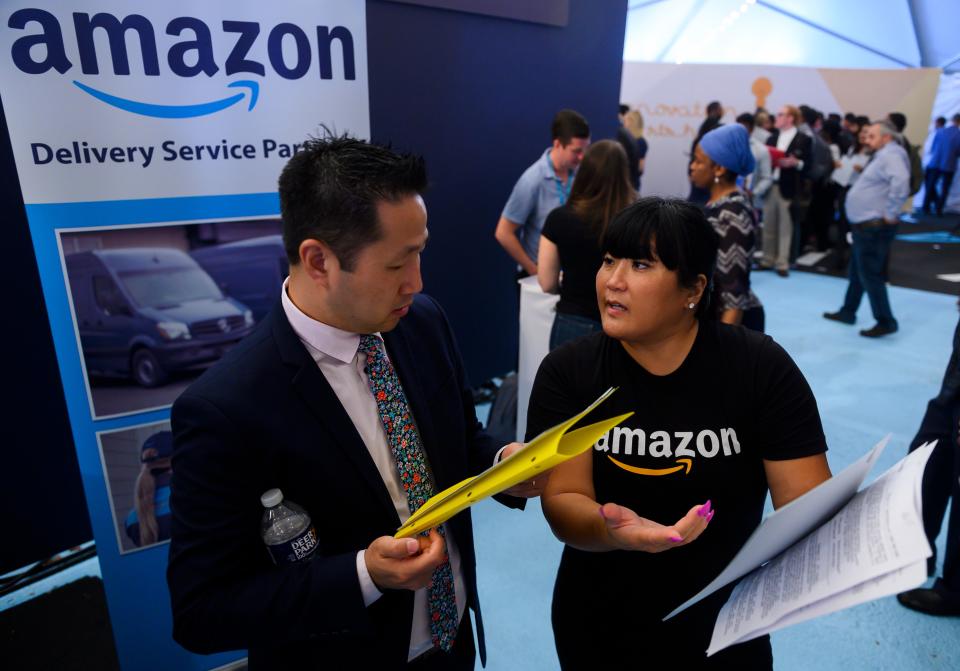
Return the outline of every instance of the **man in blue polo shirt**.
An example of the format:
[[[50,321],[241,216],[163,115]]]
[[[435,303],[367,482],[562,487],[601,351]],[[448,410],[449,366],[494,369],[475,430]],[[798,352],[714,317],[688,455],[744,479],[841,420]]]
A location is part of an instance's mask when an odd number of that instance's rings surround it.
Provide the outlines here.
[[[514,187],[497,225],[495,238],[520,267],[517,278],[536,275],[540,234],[545,220],[550,211],[565,204],[571,188],[575,172],[590,141],[589,125],[584,117],[573,110],[565,109],[557,113],[552,124],[552,145],[521,176]]]

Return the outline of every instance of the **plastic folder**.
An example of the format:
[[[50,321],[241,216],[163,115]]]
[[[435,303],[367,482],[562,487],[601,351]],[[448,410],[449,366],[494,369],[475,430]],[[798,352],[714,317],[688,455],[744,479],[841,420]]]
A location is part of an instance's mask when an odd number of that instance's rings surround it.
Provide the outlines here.
[[[567,433],[568,429],[593,410],[615,392],[617,388],[610,388],[584,410],[567,420],[543,432],[515,453],[478,475],[467,479],[433,496],[408,518],[395,534],[396,538],[410,537],[437,526],[478,501],[499,493],[521,482],[534,478],[539,474],[591,448],[599,438],[633,414],[632,412],[616,416]]]

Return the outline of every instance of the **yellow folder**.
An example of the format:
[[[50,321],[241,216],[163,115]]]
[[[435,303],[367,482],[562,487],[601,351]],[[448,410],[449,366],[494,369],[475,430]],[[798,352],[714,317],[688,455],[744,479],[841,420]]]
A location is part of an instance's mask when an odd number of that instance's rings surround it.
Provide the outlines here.
[[[396,538],[410,537],[439,525],[476,502],[501,492],[512,486],[535,477],[539,474],[589,449],[604,434],[630,416],[632,412],[616,416],[578,429],[568,434],[567,430],[599,405],[615,392],[617,388],[610,388],[584,410],[567,420],[543,432],[515,453],[478,475],[467,479],[433,496],[408,518],[395,534]]]

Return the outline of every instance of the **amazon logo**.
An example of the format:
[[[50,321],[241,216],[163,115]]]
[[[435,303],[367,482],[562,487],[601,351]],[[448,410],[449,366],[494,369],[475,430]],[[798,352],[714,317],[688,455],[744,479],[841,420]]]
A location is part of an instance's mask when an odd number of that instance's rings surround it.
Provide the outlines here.
[[[52,12],[37,8],[24,8],[13,12],[6,23],[9,28],[24,32],[12,43],[11,56],[16,67],[25,74],[42,75],[52,71],[65,75],[79,66],[79,74],[70,77],[70,84],[85,95],[114,108],[138,115],[161,118],[190,118],[214,114],[245,101],[246,111],[253,110],[260,95],[260,82],[252,77],[266,78],[268,69],[283,79],[298,80],[314,72],[320,80],[334,79],[334,53],[338,54],[344,80],[356,80],[353,34],[345,26],[317,26],[308,32],[294,23],[279,23],[266,29],[254,21],[224,20],[214,27],[195,17],[183,16],[171,19],[159,34],[149,19],[139,14],[130,14],[121,18],[108,13],[73,12],[66,27]],[[240,76],[203,101],[136,100],[94,82],[103,65],[108,62],[114,76],[132,76],[131,60],[142,70],[135,75],[160,78],[163,62],[165,73],[183,78],[213,77],[222,71],[226,77]],[[265,40],[267,58],[262,62],[253,54],[261,52]],[[140,51],[132,54],[128,51],[132,44]]]
[[[648,434],[642,429],[632,429],[624,427],[615,427],[594,444],[594,449],[605,454],[614,465],[633,474],[647,476],[666,476],[676,474],[689,475],[696,460],[700,458],[711,459],[721,455],[728,457],[741,452],[741,447],[734,428],[721,428],[719,432],[708,429],[697,432],[687,431],[670,432],[661,430],[653,431]],[[635,466],[613,455],[651,457],[664,460],[664,467],[656,468]]]

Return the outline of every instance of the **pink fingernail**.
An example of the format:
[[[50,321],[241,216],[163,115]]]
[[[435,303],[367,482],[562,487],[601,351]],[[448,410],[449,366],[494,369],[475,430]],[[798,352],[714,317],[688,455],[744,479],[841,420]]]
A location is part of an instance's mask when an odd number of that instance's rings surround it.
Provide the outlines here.
[[[711,501],[709,500],[703,505],[702,505],[698,511],[698,515],[702,517],[707,517],[711,511]]]
[[[678,536],[673,536],[669,539],[673,542],[682,542],[683,540],[683,538]]]
[[[711,510],[711,511],[707,517],[706,520],[708,525],[713,518],[715,513],[715,510]]]

